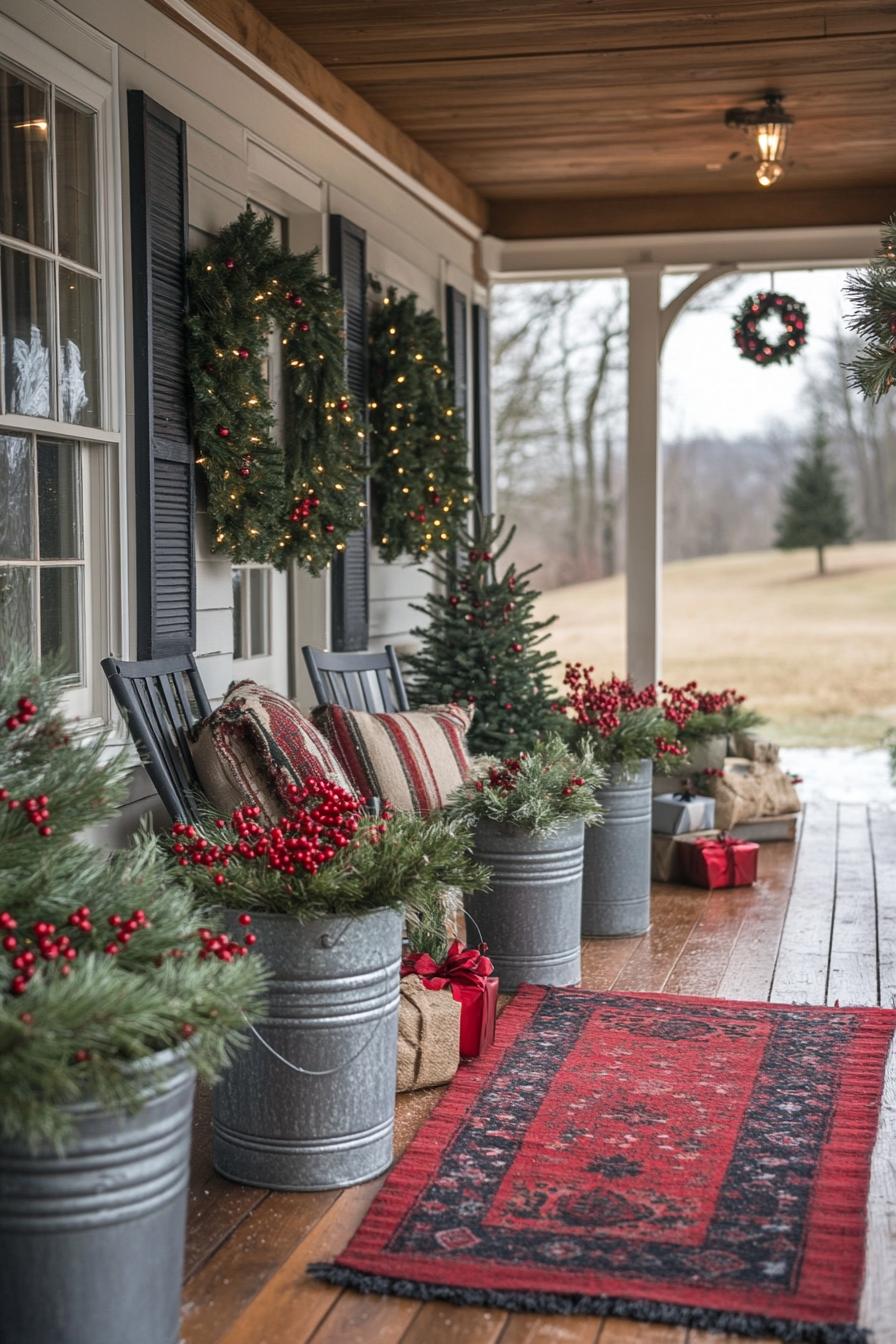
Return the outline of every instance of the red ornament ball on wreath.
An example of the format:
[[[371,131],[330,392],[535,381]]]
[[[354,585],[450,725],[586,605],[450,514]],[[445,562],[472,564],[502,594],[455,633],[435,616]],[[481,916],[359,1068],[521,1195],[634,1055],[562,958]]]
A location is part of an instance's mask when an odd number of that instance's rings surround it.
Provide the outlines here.
[[[734,316],[733,340],[741,356],[760,366],[790,363],[806,343],[808,326],[808,312],[805,306],[791,296],[773,291],[762,291],[747,298]]]

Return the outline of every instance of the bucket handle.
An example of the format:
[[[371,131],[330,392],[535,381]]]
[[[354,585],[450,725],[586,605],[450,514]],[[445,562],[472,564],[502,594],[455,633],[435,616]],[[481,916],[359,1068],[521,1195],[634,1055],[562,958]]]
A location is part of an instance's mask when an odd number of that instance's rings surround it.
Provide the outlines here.
[[[325,1077],[334,1075],[356,1061],[369,1047],[386,1016],[388,1004],[374,1023],[369,1033],[358,1050],[347,1059],[330,1069],[318,1070],[308,1069],[294,1063],[278,1052],[259,1032],[244,1013],[244,1017],[251,1033],[255,1036],[258,1041],[271,1055],[295,1073],[311,1077]],[[383,955],[380,971],[388,983],[389,969],[387,955]],[[326,946],[334,946],[340,941],[341,935],[333,941],[327,936]]]

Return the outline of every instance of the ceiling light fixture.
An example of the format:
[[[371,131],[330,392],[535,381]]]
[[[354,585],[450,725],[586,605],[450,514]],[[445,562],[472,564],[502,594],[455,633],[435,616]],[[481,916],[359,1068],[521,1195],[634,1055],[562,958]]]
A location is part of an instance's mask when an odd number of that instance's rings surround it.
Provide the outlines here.
[[[784,158],[789,126],[794,125],[794,118],[785,111],[782,102],[784,95],[776,92],[769,92],[764,95],[764,106],[754,110],[739,108],[729,109],[725,115],[725,126],[739,129],[750,135],[754,142],[754,153],[758,163],[756,174],[757,181],[761,187],[770,187],[782,176],[784,169]]]

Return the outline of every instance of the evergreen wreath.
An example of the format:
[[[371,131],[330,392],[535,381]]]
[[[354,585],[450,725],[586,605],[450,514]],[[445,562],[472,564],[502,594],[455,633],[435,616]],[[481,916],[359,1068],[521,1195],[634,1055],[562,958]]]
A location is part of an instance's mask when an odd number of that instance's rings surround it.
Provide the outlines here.
[[[418,312],[416,295],[399,296],[391,287],[370,315],[369,407],[373,497],[380,553],[387,563],[405,554],[419,557],[452,546],[475,493],[468,465],[468,448],[454,400],[454,388],[440,323],[433,312]]]
[[[226,551],[236,561],[270,563],[281,569],[292,559],[316,576],[344,546],[348,535],[363,525],[365,465],[363,422],[346,391],[341,295],[331,280],[316,269],[316,251],[296,256],[272,240],[273,221],[247,209],[209,244],[191,255],[188,265],[189,304],[187,354],[197,458],[209,479],[208,510],[214,525],[214,548]],[[269,336],[273,328],[279,332],[283,351],[285,430],[277,434],[266,375]]]
[[[768,291],[749,296],[734,316],[733,338],[742,357],[760,366],[790,363],[807,341],[808,312],[805,306],[789,295]],[[762,334],[761,325],[770,314],[778,315],[785,329],[777,343],[773,343]]]

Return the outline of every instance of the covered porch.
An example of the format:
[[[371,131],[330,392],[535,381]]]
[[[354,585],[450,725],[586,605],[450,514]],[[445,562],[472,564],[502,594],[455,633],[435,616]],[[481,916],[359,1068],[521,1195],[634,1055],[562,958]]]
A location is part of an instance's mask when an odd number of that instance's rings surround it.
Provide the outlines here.
[[[896,208],[891,128],[896,105],[896,0],[697,5],[683,0],[514,4],[256,0],[0,0],[0,71],[56,108],[79,108],[96,150],[80,184],[97,224],[90,263],[70,258],[48,223],[41,243],[2,223],[0,257],[27,257],[32,309],[43,308],[62,362],[62,278],[71,265],[95,296],[91,421],[63,412],[63,383],[41,411],[12,400],[13,361],[0,380],[0,428],[31,462],[24,507],[38,539],[59,501],[40,488],[38,457],[52,434],[72,456],[70,606],[63,621],[52,606],[59,557],[36,540],[0,557],[30,588],[17,614],[33,653],[61,652],[68,660],[65,707],[87,739],[103,731],[131,750],[99,661],[194,659],[212,708],[235,681],[253,680],[307,708],[313,701],[302,646],[348,654],[394,648],[400,658],[416,652],[420,603],[439,586],[408,556],[387,562],[365,522],[319,568],[232,556],[221,544],[197,459],[182,361],[185,260],[229,226],[247,202],[294,253],[314,248],[343,294],[346,387],[367,410],[369,283],[417,298],[444,326],[455,405],[465,429],[475,499],[485,513],[500,512],[493,458],[488,302],[497,284],[617,276],[627,288],[626,659],[636,688],[662,678],[663,471],[660,381],[663,342],[684,305],[714,279],[743,270],[861,266],[877,251],[880,222]],[[891,810],[819,800],[804,808],[796,843],[763,842],[756,885],[723,891],[654,883],[651,927],[641,936],[582,940],[582,989],[780,1004],[896,1006],[896,820]],[[385,1178],[338,1191],[287,1193],[228,1182],[212,1168],[211,1096],[201,1091],[195,1116],[181,1331],[186,1344],[706,1344],[731,1337],[690,1326],[452,1305],[338,1289],[308,1275],[307,1265],[339,1255],[371,1206]],[[874,1332],[874,1344],[896,1344],[896,1186],[896,1059],[890,1057],[872,1166],[861,1326]],[[725,123],[728,109],[753,106],[777,90],[795,119],[783,178],[768,189],[757,185],[750,142]],[[145,813],[168,825],[155,788],[132,752],[129,800],[98,839],[125,843]],[[395,1155],[400,1157],[444,1093],[434,1088],[397,1097]],[[283,431],[284,356],[273,336],[264,367],[277,433]],[[47,117],[18,122],[47,141],[46,181],[64,180]],[[663,303],[662,279],[688,277],[678,297]],[[33,318],[16,314],[19,341]],[[0,306],[13,288],[1,274]]]

